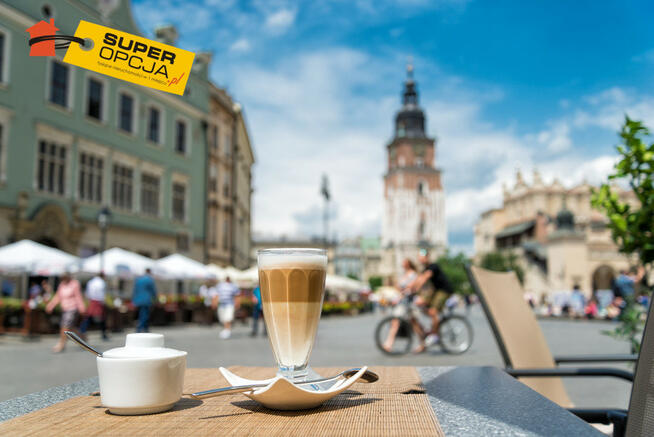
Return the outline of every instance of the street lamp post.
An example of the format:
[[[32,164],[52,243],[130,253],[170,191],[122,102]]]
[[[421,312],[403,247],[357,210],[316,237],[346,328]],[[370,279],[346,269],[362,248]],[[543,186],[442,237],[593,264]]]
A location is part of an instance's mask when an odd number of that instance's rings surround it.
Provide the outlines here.
[[[322,177],[321,190],[321,194],[323,197],[325,202],[324,207],[323,217],[324,237],[324,242],[325,250],[329,249],[328,248],[328,243],[329,239],[328,234],[329,208],[330,194],[328,177],[324,173]]]
[[[106,236],[107,230],[111,217],[111,212],[108,207],[104,206],[99,212],[97,218],[98,226],[100,230],[101,234],[100,260],[100,272],[104,272],[104,252],[106,248]]]

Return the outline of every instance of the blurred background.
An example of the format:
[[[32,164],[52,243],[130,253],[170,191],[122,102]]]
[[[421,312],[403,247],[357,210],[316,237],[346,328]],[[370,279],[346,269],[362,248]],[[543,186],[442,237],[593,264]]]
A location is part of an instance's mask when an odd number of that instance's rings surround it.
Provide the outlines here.
[[[122,345],[125,333],[135,330],[138,309],[131,302],[135,279],[150,267],[159,293],[151,314],[152,329],[165,333],[170,346],[190,351],[189,366],[274,365],[265,336],[252,337],[257,249],[269,247],[325,247],[329,257],[327,291],[313,365],[504,365],[493,335],[463,268],[468,262],[493,271],[516,271],[526,303],[533,309],[553,353],[636,352],[652,285],[652,147],[643,126],[654,126],[654,90],[649,72],[654,62],[654,39],[647,30],[654,7],[648,2],[615,3],[575,2],[390,1],[82,0],[2,0],[0,8],[0,308],[0,401],[95,375],[94,361],[69,345],[66,354],[51,354],[62,321],[61,310],[45,311],[65,272],[81,282],[81,291],[100,270],[106,273],[105,320],[110,339],[103,344],[95,323],[88,338],[106,348]],[[27,28],[53,19],[60,35],[72,35],[82,19],[196,52],[193,69],[183,96],[162,93],[65,64],[62,49],[53,58],[29,56]],[[474,337],[465,353],[455,356],[435,346],[422,354],[386,354],[379,346],[377,327],[400,303],[404,259],[416,261],[425,250],[449,278],[454,292],[449,307],[469,321]],[[599,386],[581,380],[566,383],[576,404],[627,407],[630,386],[613,380]],[[210,298],[200,292],[229,278],[240,289],[232,338],[222,342]]]

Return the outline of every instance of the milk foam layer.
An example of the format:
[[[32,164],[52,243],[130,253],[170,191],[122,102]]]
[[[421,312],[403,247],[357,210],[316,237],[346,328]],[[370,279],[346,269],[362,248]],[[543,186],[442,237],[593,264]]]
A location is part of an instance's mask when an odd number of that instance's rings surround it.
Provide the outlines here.
[[[258,265],[259,269],[279,268],[288,268],[292,267],[303,268],[311,268],[315,267],[324,269],[327,265],[327,256],[323,251],[315,250],[297,249],[299,252],[291,252],[295,249],[285,249],[278,251],[263,251],[258,254]]]

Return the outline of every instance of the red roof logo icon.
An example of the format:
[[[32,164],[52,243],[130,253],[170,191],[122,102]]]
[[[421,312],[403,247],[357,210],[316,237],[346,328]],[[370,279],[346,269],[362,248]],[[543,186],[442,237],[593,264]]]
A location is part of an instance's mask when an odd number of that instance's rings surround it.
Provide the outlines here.
[[[32,38],[49,35],[55,35],[56,31],[60,30],[54,26],[54,19],[50,18],[50,24],[42,20],[25,30],[30,33],[30,39]],[[55,40],[50,40],[48,41],[42,41],[31,45],[29,56],[55,56]]]

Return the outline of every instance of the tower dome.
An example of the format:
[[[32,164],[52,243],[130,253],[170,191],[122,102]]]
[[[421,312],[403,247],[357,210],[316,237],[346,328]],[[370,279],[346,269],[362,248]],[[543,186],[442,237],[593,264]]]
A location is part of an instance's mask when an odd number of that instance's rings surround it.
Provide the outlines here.
[[[413,76],[413,64],[407,64],[407,79],[404,84],[403,99],[403,105],[396,115],[395,124],[395,137],[418,138],[426,138],[425,127],[425,116],[424,112],[418,103],[418,94]]]
[[[575,227],[574,220],[574,215],[567,207],[567,203],[564,197],[562,208],[558,213],[556,217],[556,226],[557,230],[566,230],[573,231]]]

